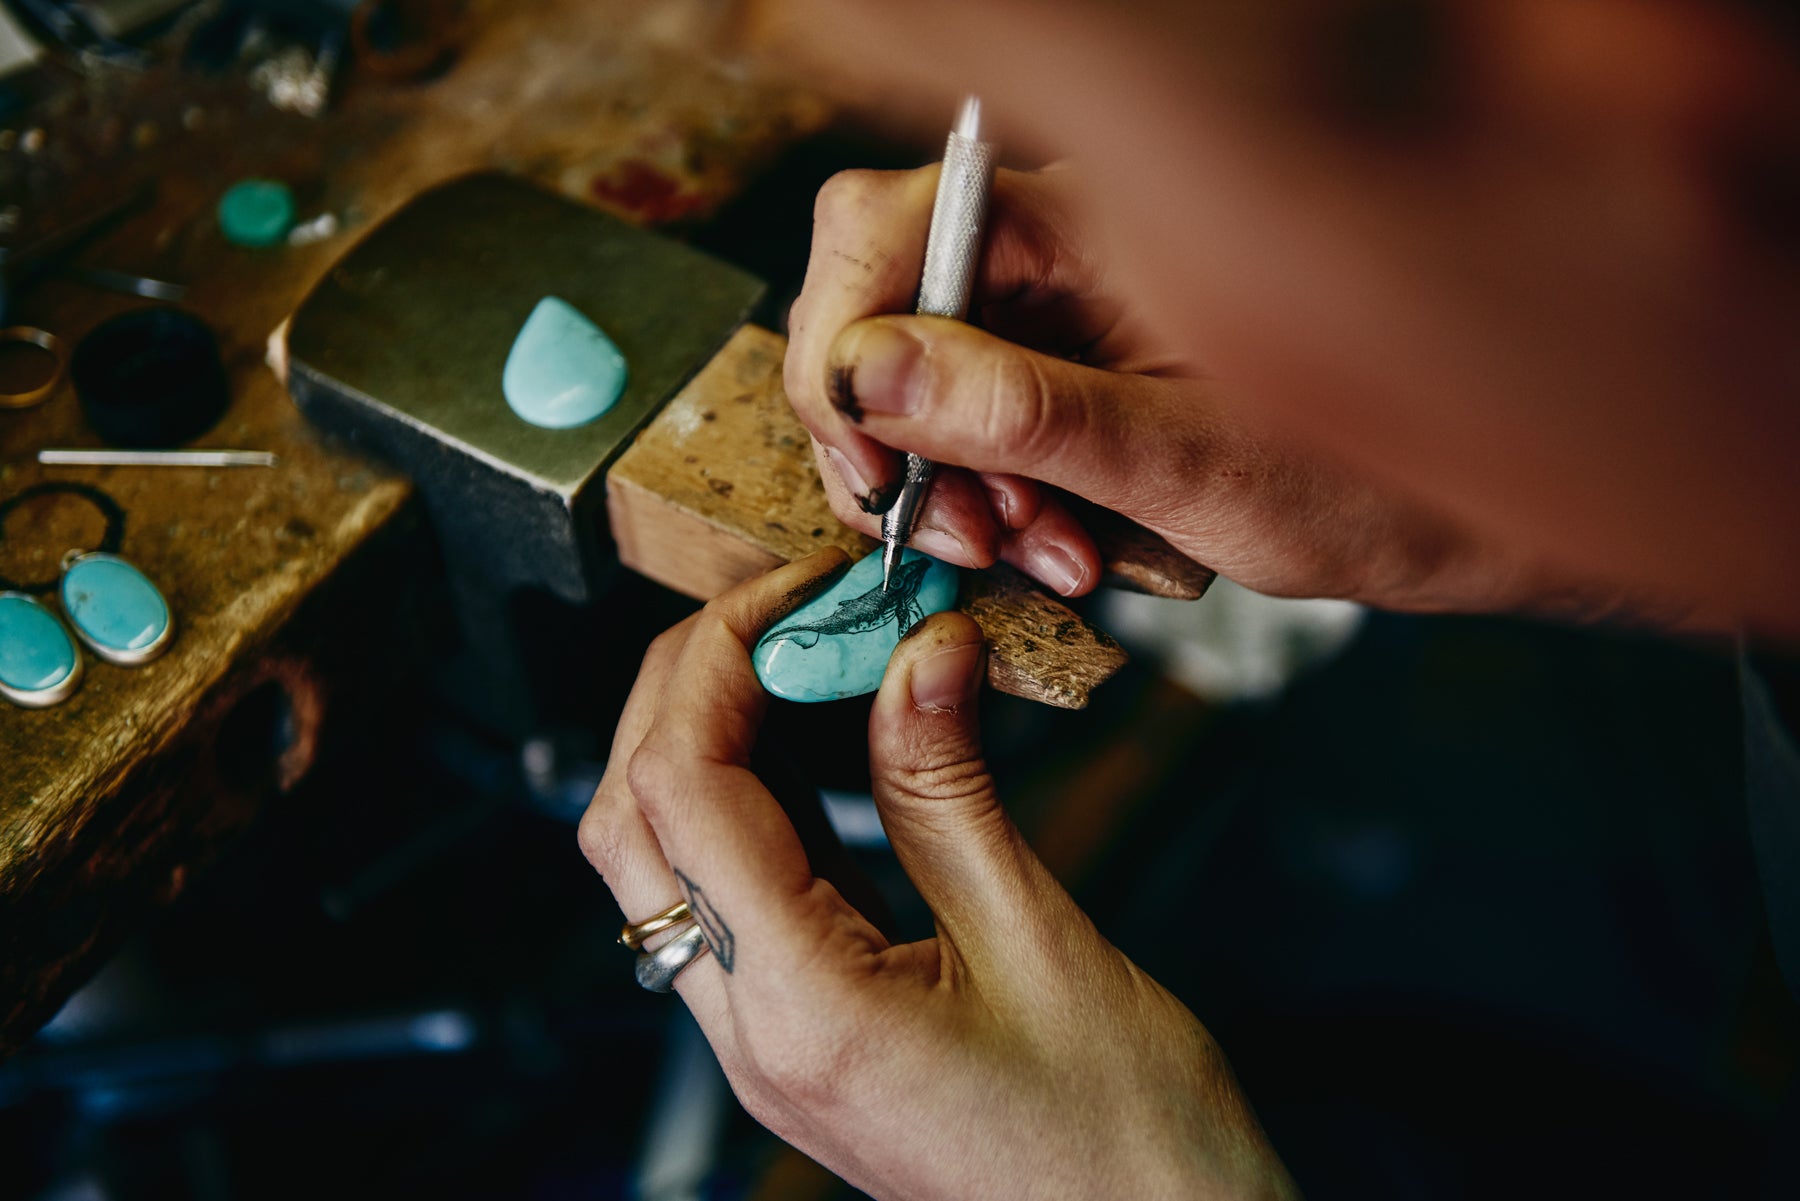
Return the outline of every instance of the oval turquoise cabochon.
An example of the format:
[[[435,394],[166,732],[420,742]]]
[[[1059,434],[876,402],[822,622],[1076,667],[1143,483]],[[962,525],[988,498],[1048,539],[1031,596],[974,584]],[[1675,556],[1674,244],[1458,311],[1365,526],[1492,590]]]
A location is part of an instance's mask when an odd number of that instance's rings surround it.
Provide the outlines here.
[[[503,369],[502,390],[508,404],[519,417],[542,428],[565,429],[587,424],[611,409],[624,390],[628,374],[625,356],[599,327],[567,302],[548,295],[540,300],[518,332]]]
[[[832,588],[775,623],[754,648],[751,661],[765,689],[778,697],[799,702],[827,701],[872,693],[879,688],[889,659],[902,634],[925,616],[951,608],[957,600],[958,569],[910,549],[904,550],[888,590],[882,590],[879,549],[854,565]]]
[[[64,573],[61,586],[62,605],[71,623],[96,650],[127,654],[147,650],[166,634],[170,622],[169,609],[159,590],[134,565],[110,555],[90,554],[75,560]]]
[[[73,641],[51,613],[35,600],[22,595],[0,596],[0,682],[23,693],[44,691],[62,684],[76,668],[77,654]]]

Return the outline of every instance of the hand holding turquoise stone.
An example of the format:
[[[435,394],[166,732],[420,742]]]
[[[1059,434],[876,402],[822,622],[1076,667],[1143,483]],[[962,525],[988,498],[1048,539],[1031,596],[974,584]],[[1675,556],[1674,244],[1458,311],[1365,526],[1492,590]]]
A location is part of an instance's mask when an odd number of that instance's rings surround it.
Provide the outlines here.
[[[157,587],[133,565],[118,556],[102,553],[73,554],[66,562],[61,584],[62,607],[77,635],[97,656],[109,662],[128,666],[146,662],[162,652],[173,637],[173,625],[169,607]]]
[[[880,687],[888,660],[903,634],[926,616],[952,608],[957,598],[958,571],[953,567],[910,549],[905,550],[887,591],[882,588],[879,550],[855,564],[833,588],[778,621],[758,642],[752,653],[752,663],[765,689],[777,697],[800,702],[827,701],[872,693]]]
[[[548,295],[540,300],[518,333],[503,369],[502,388],[508,404],[521,418],[542,428],[562,429],[585,425],[610,410],[624,390],[628,375],[625,356],[600,328],[569,304]]]
[[[77,647],[53,614],[33,598],[21,593],[0,593],[0,695],[22,706],[36,708],[57,704],[73,692],[81,677],[82,663]]]

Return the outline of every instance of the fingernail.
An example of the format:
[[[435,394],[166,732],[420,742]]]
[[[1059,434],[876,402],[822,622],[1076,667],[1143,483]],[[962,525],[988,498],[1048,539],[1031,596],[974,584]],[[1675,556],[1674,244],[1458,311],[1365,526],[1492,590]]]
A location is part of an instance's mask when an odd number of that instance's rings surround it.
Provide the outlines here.
[[[845,486],[860,503],[869,493],[869,485],[844,453],[832,447],[824,447],[826,458]]]
[[[973,697],[977,686],[976,671],[982,648],[980,643],[967,643],[944,648],[913,664],[909,684],[912,701],[916,708],[934,712],[952,712]]]
[[[1086,582],[1087,572],[1066,550],[1053,544],[1032,547],[1026,558],[1029,573],[1062,595],[1072,595]]]
[[[859,327],[846,350],[843,364],[832,367],[833,394],[835,403],[837,381],[842,378],[849,409],[841,402],[838,407],[848,413],[852,407],[859,410],[853,420],[861,420],[862,410],[895,415],[910,414],[920,406],[923,375],[924,347],[917,339],[882,322],[869,322]]]
[[[973,564],[979,561],[971,549],[962,539],[951,533],[932,526],[922,524],[915,528],[911,541],[912,547],[936,559],[963,560]]]
[[[871,487],[844,453],[832,447],[824,447],[826,457],[860,508],[866,513],[877,515],[885,513],[892,504],[899,487],[896,482]]]

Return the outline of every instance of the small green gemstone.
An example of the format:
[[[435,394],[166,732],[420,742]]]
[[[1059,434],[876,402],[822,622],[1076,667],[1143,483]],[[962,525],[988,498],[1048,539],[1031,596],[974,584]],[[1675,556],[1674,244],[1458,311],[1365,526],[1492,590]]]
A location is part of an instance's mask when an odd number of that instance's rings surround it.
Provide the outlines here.
[[[542,428],[562,429],[585,425],[610,410],[624,390],[628,374],[625,356],[608,336],[583,314],[558,297],[546,296],[539,301],[517,334],[503,370],[502,391],[510,407],[523,419]]]
[[[903,553],[887,591],[882,588],[880,550],[856,563],[834,587],[774,624],[753,649],[752,663],[766,691],[792,701],[819,702],[866,694],[879,689],[889,659],[901,636],[923,617],[953,607],[958,591],[958,569],[908,548]]]
[[[233,185],[220,200],[217,209],[218,222],[225,237],[234,244],[247,247],[262,247],[276,244],[285,239],[294,222],[295,204],[291,191],[277,180],[248,179]]]
[[[0,684],[22,693],[45,692],[64,684],[76,669],[79,655],[71,638],[50,612],[32,598],[18,594],[0,596]]]
[[[75,560],[64,573],[61,586],[61,599],[65,613],[85,642],[104,658],[130,660],[143,656],[162,641],[170,628],[170,613],[165,600],[154,584],[130,563],[110,555],[90,554]]]

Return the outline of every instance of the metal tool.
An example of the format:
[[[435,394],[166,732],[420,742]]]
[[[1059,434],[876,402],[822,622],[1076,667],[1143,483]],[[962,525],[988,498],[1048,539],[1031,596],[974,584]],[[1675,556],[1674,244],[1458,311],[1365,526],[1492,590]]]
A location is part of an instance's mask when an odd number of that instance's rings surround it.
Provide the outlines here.
[[[293,317],[288,334],[289,388],[308,419],[393,463],[415,480],[442,547],[457,612],[479,681],[460,685],[460,693],[489,711],[477,718],[502,730],[523,720],[527,733],[533,707],[513,629],[511,597],[522,589],[539,590],[578,605],[603,594],[618,563],[606,543],[605,470],[636,434],[741,325],[764,290],[761,281],[710,256],[513,178],[480,174],[447,183],[414,199],[327,271]],[[504,366],[523,322],[545,296],[559,297],[604,330],[628,360],[629,380],[615,405],[593,422],[568,430],[530,425],[510,409],[501,391]]]
[[[155,189],[147,182],[85,214],[53,229],[21,247],[0,247],[0,325],[5,324],[13,296],[44,272],[57,271],[88,285],[158,300],[180,300],[187,293],[183,285],[104,268],[68,266],[62,261],[98,232],[149,202]]]
[[[932,214],[916,313],[965,320],[978,261],[995,163],[995,146],[981,138],[982,116],[980,99],[971,95],[964,100],[946,146]],[[884,591],[913,530],[936,467],[931,461],[910,452],[906,456],[904,479],[895,500],[882,519]]]
[[[60,274],[81,283],[104,290],[161,301],[178,302],[185,299],[188,290],[185,285],[105,268],[73,266],[59,268]]]
[[[274,467],[279,465],[279,458],[273,452],[242,450],[114,450],[52,448],[38,451],[38,462],[42,465],[223,467],[246,466]]]

